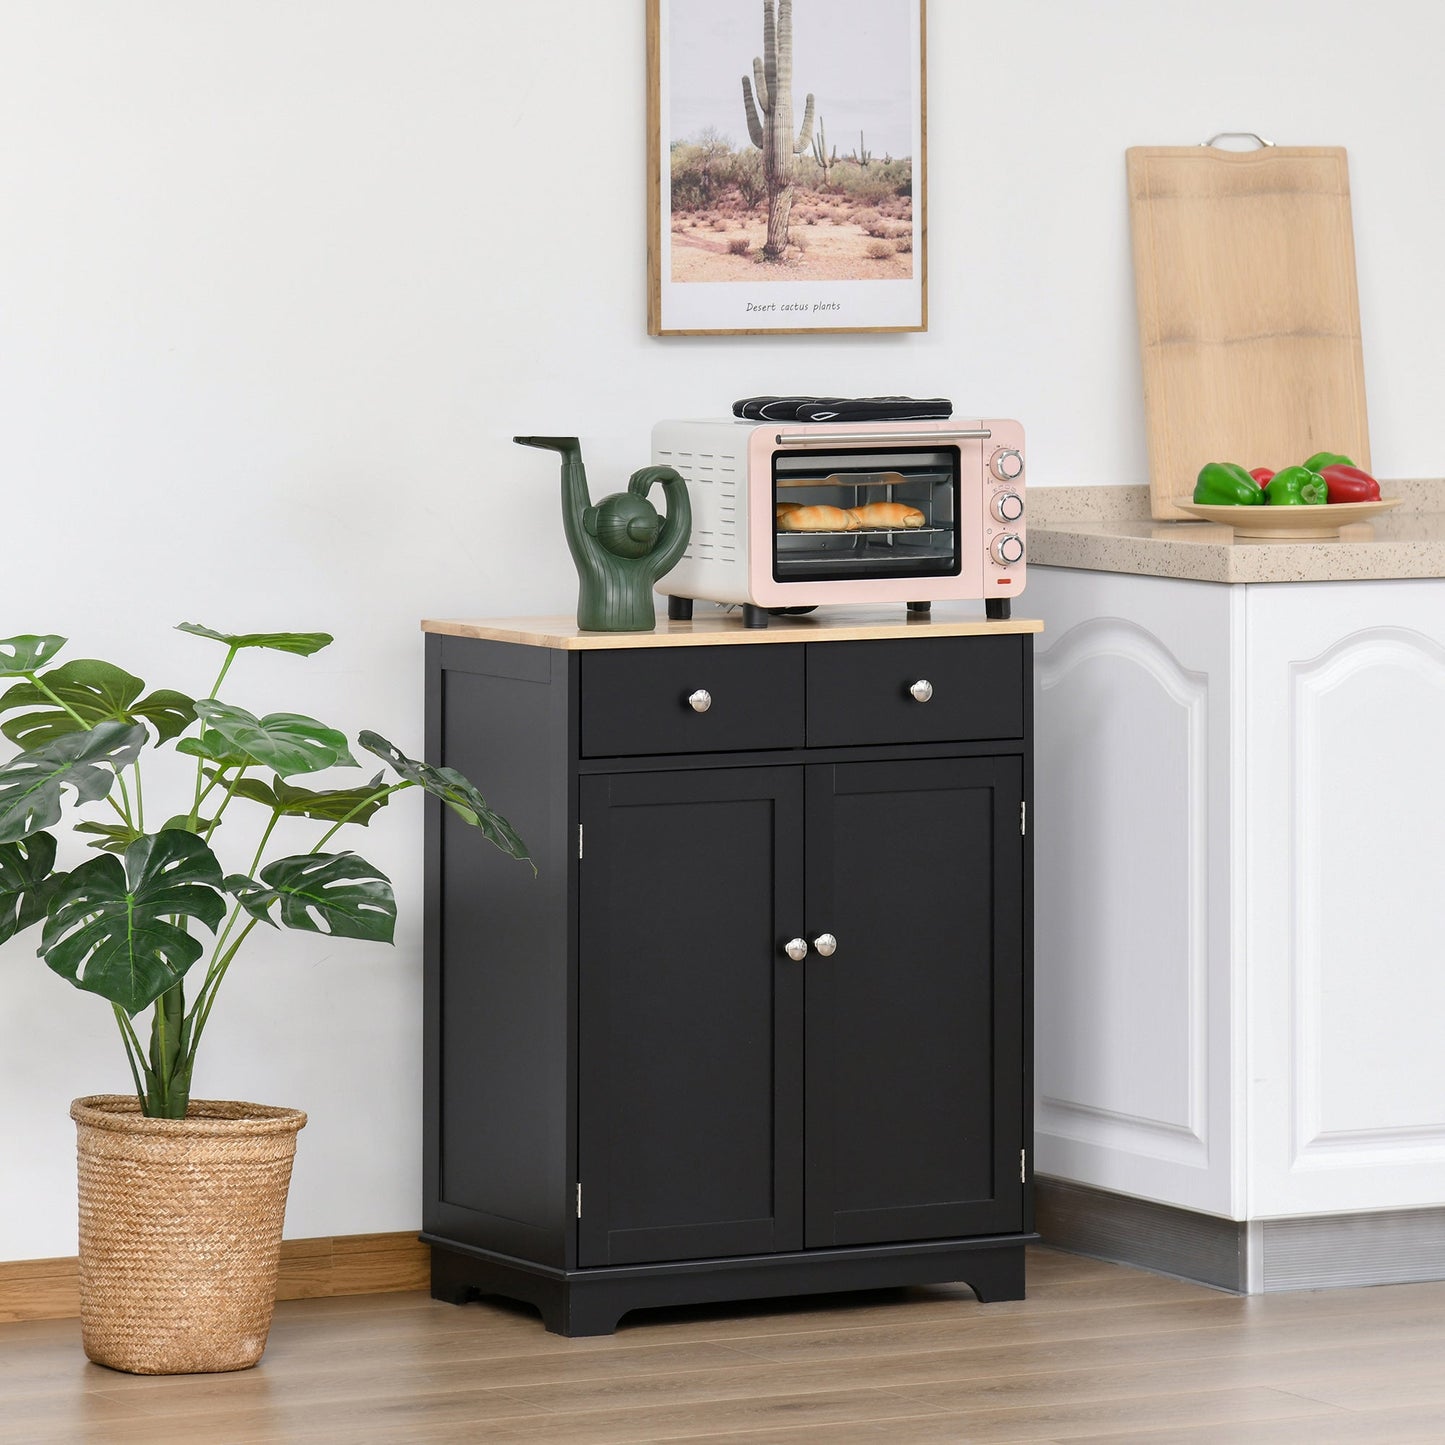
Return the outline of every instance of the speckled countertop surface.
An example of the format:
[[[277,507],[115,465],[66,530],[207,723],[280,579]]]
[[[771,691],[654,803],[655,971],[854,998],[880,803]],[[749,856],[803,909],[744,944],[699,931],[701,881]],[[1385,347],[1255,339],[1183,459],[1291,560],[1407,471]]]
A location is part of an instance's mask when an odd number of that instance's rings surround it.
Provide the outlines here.
[[[1381,482],[1383,496],[1403,498],[1403,506],[1374,520],[1345,527],[1338,537],[1311,541],[1243,540],[1228,527],[1204,522],[1162,522],[1149,518],[1148,486],[1039,487],[1029,490],[1029,564],[1172,577],[1224,583],[1252,583],[1445,577],[1445,480]]]

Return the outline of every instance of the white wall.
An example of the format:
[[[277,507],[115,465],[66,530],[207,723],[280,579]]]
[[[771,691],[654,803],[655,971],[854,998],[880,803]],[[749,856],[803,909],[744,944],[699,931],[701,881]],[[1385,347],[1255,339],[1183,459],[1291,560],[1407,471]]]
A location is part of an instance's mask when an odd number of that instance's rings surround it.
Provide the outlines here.
[[[112,657],[155,684],[204,690],[215,656],[167,628],[189,618],[227,629],[326,628],[339,642],[314,660],[254,655],[229,695],[260,710],[291,708],[421,748],[419,617],[566,610],[573,597],[550,460],[510,444],[514,432],[578,432],[603,490],[644,462],[653,419],[722,411],[735,396],[769,390],[947,393],[962,410],[1024,419],[1034,484],[1145,480],[1123,163],[1127,145],[1195,142],[1221,129],[1253,128],[1280,142],[1346,145],[1350,153],[1374,461],[1385,477],[1440,474],[1445,198],[1438,77],[1445,13],[1423,0],[1223,0],[1205,9],[1149,0],[934,0],[929,9],[930,331],[926,336],[651,340],[644,335],[642,0],[391,0],[0,0],[0,634],[54,630],[73,636],[72,655]],[[198,1093],[299,1104],[309,1110],[287,1229],[293,1236],[411,1228],[419,1222],[420,808],[409,794],[357,846],[394,876],[403,915],[395,950],[290,935],[260,939],[229,980],[197,1078]],[[0,1260],[74,1252],[71,1096],[128,1084],[108,1010],[47,972],[27,935],[0,951]]]

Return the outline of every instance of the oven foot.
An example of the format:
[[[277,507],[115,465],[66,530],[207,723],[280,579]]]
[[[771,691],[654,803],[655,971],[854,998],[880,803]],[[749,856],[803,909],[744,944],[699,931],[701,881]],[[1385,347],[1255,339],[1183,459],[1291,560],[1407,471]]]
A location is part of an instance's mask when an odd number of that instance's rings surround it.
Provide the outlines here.
[[[907,602],[907,613],[911,615],[927,616],[931,614],[931,601]]]
[[[770,614],[766,609],[750,604],[743,604],[743,620],[745,628],[754,629],[765,629],[769,626]]]
[[[1011,615],[1011,598],[990,598],[985,600],[986,617],[991,620],[1008,620]]]
[[[668,596],[667,615],[670,620],[691,620],[693,616],[693,599],[679,596]]]

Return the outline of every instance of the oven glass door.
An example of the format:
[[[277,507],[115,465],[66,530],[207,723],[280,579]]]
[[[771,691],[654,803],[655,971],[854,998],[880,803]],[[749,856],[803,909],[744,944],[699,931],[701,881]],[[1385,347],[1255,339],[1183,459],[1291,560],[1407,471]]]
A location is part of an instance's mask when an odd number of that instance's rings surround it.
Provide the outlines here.
[[[773,457],[774,551],[772,576],[778,582],[955,576],[960,574],[959,501],[960,454],[957,446],[778,452]]]

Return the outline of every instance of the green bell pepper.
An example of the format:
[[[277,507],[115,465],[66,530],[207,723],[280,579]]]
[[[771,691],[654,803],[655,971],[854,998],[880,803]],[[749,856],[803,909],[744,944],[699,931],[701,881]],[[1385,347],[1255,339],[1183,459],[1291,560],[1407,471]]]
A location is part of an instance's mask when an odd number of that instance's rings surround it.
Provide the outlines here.
[[[1321,505],[1327,503],[1328,497],[1327,483],[1319,473],[1304,466],[1291,466],[1278,471],[1264,489],[1265,500],[1271,505]]]
[[[1256,480],[1241,466],[1231,463],[1209,462],[1199,471],[1192,501],[1201,505],[1259,505],[1265,503],[1265,494]]]
[[[1341,454],[1322,451],[1313,455],[1302,464],[1304,468],[1320,474],[1326,466],[1337,465],[1355,467],[1353,460]]]

